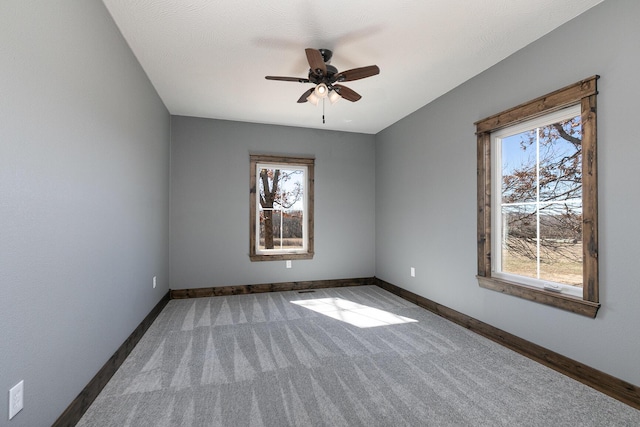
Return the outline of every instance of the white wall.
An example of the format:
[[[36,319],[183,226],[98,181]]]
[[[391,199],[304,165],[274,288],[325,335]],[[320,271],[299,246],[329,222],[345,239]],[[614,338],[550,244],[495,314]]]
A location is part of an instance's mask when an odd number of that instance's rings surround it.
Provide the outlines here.
[[[172,116],[171,185],[171,256],[170,273],[172,289],[194,288],[310,280],[373,277],[375,269],[375,207],[374,137],[370,135],[206,119]],[[308,260],[293,260],[291,269],[285,269],[285,261],[250,262],[249,257],[249,153],[259,154],[311,155],[315,157],[314,259]]]
[[[637,217],[640,207],[637,167],[640,162],[640,149],[636,129],[638,118],[638,71],[640,67],[640,2],[633,0],[610,0],[604,2],[380,133],[376,137],[376,275],[382,279],[634,384],[640,384],[638,357],[640,353],[640,285],[637,256],[640,252],[640,222]],[[476,141],[473,122],[596,74],[600,74],[598,99],[600,275],[600,299],[602,306],[595,320],[496,292],[480,288],[476,280]],[[417,278],[409,278],[410,266],[416,267]]]
[[[2,0],[0,8],[0,222],[0,426],[50,426],[168,290],[168,253],[169,115],[101,1],[56,0]],[[24,410],[8,422],[8,389],[24,379]],[[152,275],[158,275],[158,288],[152,289]]]

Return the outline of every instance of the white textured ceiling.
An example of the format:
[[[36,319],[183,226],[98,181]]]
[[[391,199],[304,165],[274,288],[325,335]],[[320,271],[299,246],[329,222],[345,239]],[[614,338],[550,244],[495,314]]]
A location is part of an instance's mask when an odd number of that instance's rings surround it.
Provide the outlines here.
[[[330,0],[318,1],[296,0],[103,0],[109,11],[171,114],[375,134],[603,0]],[[380,75],[344,84],[362,95],[362,99],[354,103],[345,100],[325,105],[326,124],[322,124],[322,105],[298,104],[297,100],[312,84],[264,80],[265,75],[307,77],[308,67],[304,51],[306,47],[331,49],[334,54],[331,62],[339,71],[374,64],[381,68]]]

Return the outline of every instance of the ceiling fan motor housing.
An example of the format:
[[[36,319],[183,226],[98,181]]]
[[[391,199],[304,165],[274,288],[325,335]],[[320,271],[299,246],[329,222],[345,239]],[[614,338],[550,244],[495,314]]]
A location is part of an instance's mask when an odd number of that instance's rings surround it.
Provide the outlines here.
[[[317,84],[324,83],[328,85],[332,82],[334,75],[338,73],[337,68],[331,65],[326,65],[326,75],[320,75],[315,73],[314,70],[309,70],[308,78],[311,83]]]

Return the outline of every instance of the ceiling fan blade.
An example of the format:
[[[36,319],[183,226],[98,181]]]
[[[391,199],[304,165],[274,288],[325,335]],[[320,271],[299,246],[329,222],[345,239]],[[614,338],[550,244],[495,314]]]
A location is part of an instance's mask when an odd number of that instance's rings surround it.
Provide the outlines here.
[[[326,75],[327,71],[325,62],[321,53],[318,49],[307,48],[305,50],[308,62],[313,73],[317,75],[322,75],[322,76]]]
[[[299,98],[297,102],[300,103],[308,102],[307,101],[307,97],[313,92],[315,88],[311,88],[303,93],[303,95]]]
[[[372,65],[370,66],[362,67],[348,70],[335,74],[334,80],[339,82],[346,81],[352,81],[365,78],[379,74],[380,70],[377,65]]]
[[[349,101],[354,102],[359,101],[357,100],[361,99],[361,95],[360,95],[351,89],[345,86],[337,84],[334,84],[333,87],[341,97]]]
[[[265,76],[265,79],[270,80],[284,81],[297,82],[304,83],[308,83],[310,82],[308,78],[290,77],[270,76]]]

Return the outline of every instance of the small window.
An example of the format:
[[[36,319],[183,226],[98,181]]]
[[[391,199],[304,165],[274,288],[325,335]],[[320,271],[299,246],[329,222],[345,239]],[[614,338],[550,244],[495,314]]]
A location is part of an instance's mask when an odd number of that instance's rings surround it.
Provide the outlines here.
[[[600,305],[598,301],[596,118],[597,75],[527,103],[477,122],[478,160],[478,276],[479,286],[594,317]]]
[[[313,258],[313,175],[314,159],[285,157],[250,155],[251,171],[250,206],[251,229],[250,234],[250,257],[252,261],[304,259]]]

